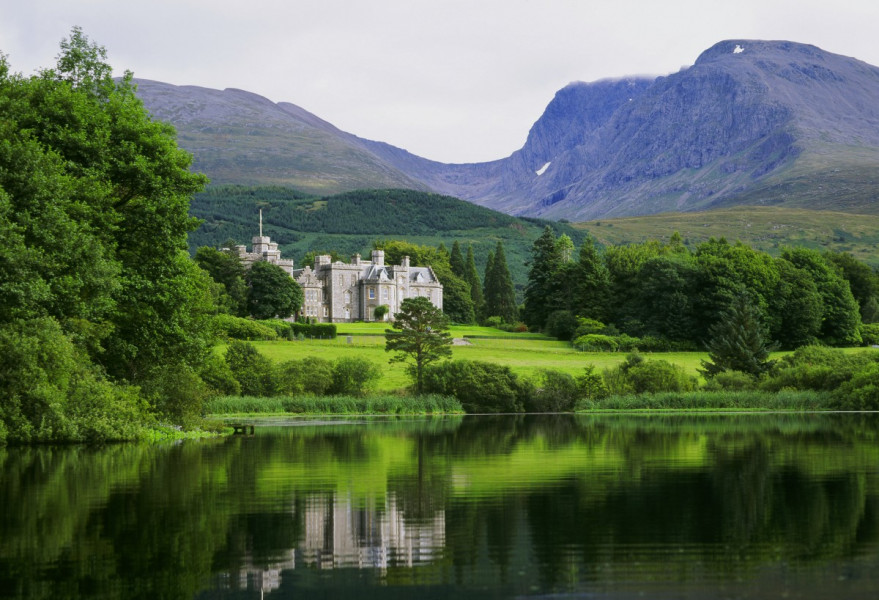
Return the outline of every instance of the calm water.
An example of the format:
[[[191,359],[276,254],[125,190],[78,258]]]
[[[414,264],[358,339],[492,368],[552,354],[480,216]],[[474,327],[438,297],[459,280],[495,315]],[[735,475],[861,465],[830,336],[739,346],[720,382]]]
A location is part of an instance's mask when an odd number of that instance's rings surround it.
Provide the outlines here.
[[[740,415],[736,416],[469,417],[445,419],[326,421],[257,427],[256,435],[162,446],[122,445],[105,448],[0,448],[0,598],[418,598],[806,598],[879,598],[879,415]]]

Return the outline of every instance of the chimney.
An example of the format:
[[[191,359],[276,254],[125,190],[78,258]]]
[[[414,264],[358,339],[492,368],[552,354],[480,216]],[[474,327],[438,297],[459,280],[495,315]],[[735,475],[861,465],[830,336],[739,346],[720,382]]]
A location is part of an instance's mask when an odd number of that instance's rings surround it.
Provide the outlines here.
[[[372,262],[374,266],[384,266],[384,250],[372,250]]]
[[[410,265],[410,260],[409,256],[403,256],[401,262],[401,267],[408,269]]]

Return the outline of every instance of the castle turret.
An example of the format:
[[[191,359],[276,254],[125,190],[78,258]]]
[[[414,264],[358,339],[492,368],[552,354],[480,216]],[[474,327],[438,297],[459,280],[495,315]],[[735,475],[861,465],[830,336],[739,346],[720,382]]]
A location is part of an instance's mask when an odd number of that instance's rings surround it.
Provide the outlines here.
[[[384,250],[372,250],[372,262],[374,266],[384,266]]]

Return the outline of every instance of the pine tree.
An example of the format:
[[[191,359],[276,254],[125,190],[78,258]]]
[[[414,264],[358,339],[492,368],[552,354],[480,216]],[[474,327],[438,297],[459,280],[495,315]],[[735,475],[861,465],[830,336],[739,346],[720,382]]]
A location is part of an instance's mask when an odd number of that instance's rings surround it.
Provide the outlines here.
[[[486,272],[485,299],[486,308],[485,312],[486,316],[499,316],[504,322],[513,323],[518,320],[518,309],[515,297],[515,291],[506,261],[502,242],[498,242],[493,258],[490,271]]]
[[[525,286],[523,317],[530,329],[543,329],[549,315],[554,311],[561,308],[558,291],[559,285],[559,272],[564,262],[561,249],[551,227],[547,225],[542,234],[534,243],[531,250],[532,255],[527,285]]]
[[[766,343],[766,329],[762,322],[762,316],[743,291],[735,297],[727,310],[716,323],[709,328],[708,348],[710,361],[702,361],[702,372],[707,378],[728,370],[744,372],[756,377],[770,369],[775,362],[767,360],[770,353]]]
[[[467,270],[463,255],[461,251],[459,242],[456,240],[453,244],[449,260],[449,263],[453,274],[462,279],[467,279]]]
[[[481,313],[484,302],[482,285],[477,270],[472,245],[468,245],[465,280],[471,285],[471,297],[473,301],[474,309],[477,316]]]

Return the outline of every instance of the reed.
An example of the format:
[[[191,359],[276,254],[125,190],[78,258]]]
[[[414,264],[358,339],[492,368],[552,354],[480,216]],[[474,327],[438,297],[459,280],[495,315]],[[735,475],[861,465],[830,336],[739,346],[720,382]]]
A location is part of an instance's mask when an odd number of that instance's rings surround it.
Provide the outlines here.
[[[205,412],[213,416],[251,414],[345,415],[377,415],[400,414],[420,415],[425,414],[460,414],[464,412],[459,402],[454,398],[436,395],[414,396],[376,395],[363,397],[339,396],[299,396],[271,397],[229,396],[217,397],[205,403]]]
[[[761,410],[810,411],[831,410],[831,395],[827,392],[784,390],[778,392],[750,391],[702,391],[614,396],[599,401],[587,400],[581,401],[576,408],[578,412],[609,410],[654,410],[658,409],[675,410]]]

